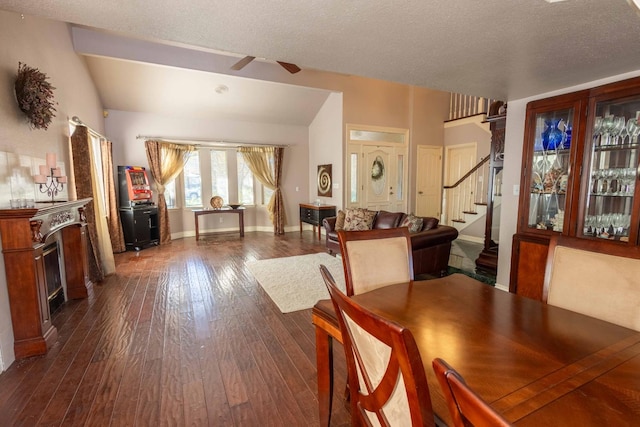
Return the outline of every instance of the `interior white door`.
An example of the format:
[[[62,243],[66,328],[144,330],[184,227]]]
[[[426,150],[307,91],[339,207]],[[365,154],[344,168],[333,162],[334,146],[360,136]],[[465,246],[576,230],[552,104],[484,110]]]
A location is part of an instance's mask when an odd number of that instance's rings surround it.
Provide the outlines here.
[[[421,145],[417,147],[417,170],[416,177],[417,181],[416,190],[416,215],[420,216],[440,218],[442,202],[442,173],[443,165],[442,158],[443,148],[436,146],[425,146]]]
[[[445,185],[452,185],[466,173],[472,169],[476,164],[477,148],[476,143],[464,144],[447,147],[445,159],[446,163],[445,174]]]

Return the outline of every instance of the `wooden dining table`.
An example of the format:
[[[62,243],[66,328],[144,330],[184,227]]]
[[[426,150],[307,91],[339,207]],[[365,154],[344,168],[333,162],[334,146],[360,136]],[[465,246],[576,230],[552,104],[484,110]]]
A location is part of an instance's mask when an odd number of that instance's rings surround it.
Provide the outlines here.
[[[550,425],[567,426],[640,425],[640,332],[549,305],[497,289],[460,274],[455,274],[444,278],[395,284],[352,297],[356,302],[376,313],[399,323],[410,329],[418,345],[428,380],[435,416],[449,425],[451,420],[431,365],[433,358],[440,357],[456,368],[475,391],[510,422],[520,426],[537,426]],[[316,331],[320,412],[322,425],[329,425],[327,386],[331,337],[339,338],[339,331],[333,330],[322,313],[314,307],[313,315]]]

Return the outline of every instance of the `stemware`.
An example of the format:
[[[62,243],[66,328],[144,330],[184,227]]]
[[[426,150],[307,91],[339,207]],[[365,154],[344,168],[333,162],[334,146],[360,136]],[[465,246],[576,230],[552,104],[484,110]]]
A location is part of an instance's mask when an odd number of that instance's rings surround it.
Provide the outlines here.
[[[594,121],[593,138],[593,142],[594,146],[599,145],[601,145],[601,135],[603,124],[603,118],[599,116],[596,116]]]
[[[610,179],[609,182],[609,192],[613,195],[619,195],[622,189],[620,177],[621,175],[621,170],[618,168],[612,168],[608,170],[608,175]]]
[[[614,116],[610,115],[603,118],[602,124],[601,139],[600,145],[605,146],[610,145],[610,133],[613,128],[614,124]]]
[[[626,127],[629,137],[629,143],[630,145],[637,141],[638,134],[640,133],[640,128],[636,119],[632,118],[627,121]]]
[[[619,117],[613,116],[613,121],[610,132],[613,139],[610,145],[618,145],[619,137],[622,131],[625,127],[625,118],[621,116]]]

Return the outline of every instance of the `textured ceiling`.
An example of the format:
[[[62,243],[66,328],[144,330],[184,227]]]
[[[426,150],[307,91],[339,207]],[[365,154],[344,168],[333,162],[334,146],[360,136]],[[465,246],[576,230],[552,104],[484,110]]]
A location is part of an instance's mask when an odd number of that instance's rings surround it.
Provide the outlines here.
[[[570,0],[550,4],[543,0],[410,0],[399,2],[372,0],[273,0],[269,1],[231,0],[192,0],[188,2],[165,0],[63,0],[48,2],[37,0],[0,0],[0,8],[116,32],[133,37],[171,42],[242,55],[249,55],[294,63],[305,69],[315,69],[376,78],[442,90],[507,100],[516,99],[638,69],[640,65],[640,17],[625,0]]]

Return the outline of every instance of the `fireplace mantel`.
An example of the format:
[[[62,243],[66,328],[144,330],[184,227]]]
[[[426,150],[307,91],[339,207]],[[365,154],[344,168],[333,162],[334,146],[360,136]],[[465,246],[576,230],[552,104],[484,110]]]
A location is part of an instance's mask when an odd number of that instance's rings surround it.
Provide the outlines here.
[[[87,288],[90,284],[87,277],[87,252],[86,221],[83,207],[92,200],[88,198],[74,201],[37,204],[35,208],[17,209],[0,209],[0,230],[14,337],[14,347],[16,359],[43,354],[57,340],[57,329],[52,325],[47,296],[43,256],[43,249],[48,238],[59,232],[63,256],[61,264],[65,270],[66,282],[66,297],[74,299],[87,297]]]

